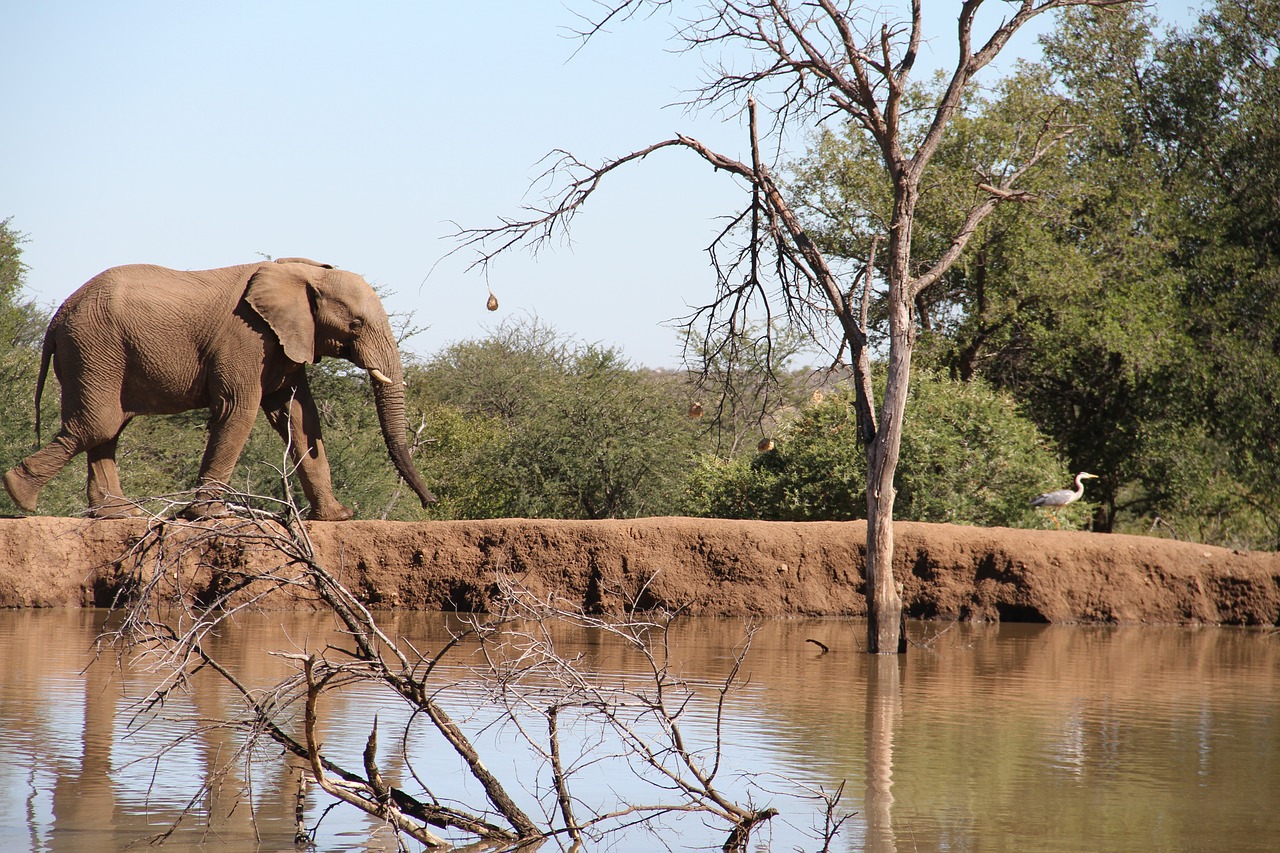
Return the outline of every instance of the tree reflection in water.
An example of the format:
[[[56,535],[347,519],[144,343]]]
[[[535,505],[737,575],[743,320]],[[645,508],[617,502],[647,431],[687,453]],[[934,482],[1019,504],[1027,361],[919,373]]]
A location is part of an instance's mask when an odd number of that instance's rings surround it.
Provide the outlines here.
[[[905,662],[903,655],[872,655],[868,662],[865,729],[866,757],[865,773],[866,853],[896,853],[896,843],[892,817],[893,795],[893,754],[894,730],[901,713],[901,668]]]

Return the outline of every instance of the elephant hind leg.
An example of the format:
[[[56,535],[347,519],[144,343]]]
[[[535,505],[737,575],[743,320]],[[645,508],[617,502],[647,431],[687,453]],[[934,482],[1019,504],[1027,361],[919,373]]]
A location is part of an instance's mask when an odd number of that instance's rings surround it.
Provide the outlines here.
[[[3,480],[6,491],[15,504],[21,509],[27,512],[35,512],[41,486],[33,484],[33,476],[25,466],[25,462],[19,465],[5,473]]]
[[[308,385],[304,375],[295,387],[271,394],[264,398],[262,407],[270,423],[286,444],[297,469],[304,493],[310,505],[309,520],[330,521],[344,521],[353,517],[353,511],[335,498],[333,491],[331,473],[322,438],[320,420]]]
[[[141,510],[124,496],[115,459],[119,436],[118,432],[115,437],[86,451],[88,472],[86,487],[89,515],[99,518],[111,518],[137,516],[141,514]]]
[[[242,397],[216,401],[211,408],[208,439],[197,482],[195,501],[182,510],[182,516],[194,520],[225,515],[227,508],[221,497],[228,489],[235,466],[247,442],[257,414],[257,404],[250,404]]]
[[[75,455],[85,449],[85,443],[64,428],[48,444],[28,457],[4,475],[4,485],[7,492],[17,505],[27,512],[35,512],[40,491]]]

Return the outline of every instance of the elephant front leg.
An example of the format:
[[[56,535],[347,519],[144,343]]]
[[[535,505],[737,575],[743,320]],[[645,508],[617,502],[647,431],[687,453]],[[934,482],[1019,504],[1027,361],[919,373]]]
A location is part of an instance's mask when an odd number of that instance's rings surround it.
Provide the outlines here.
[[[232,475],[250,434],[257,412],[256,405],[240,399],[218,400],[211,409],[209,436],[198,477],[195,501],[182,511],[182,516],[194,519],[228,514],[222,499],[229,486]]]
[[[304,493],[310,505],[308,516],[311,520],[334,521],[349,520],[354,514],[352,510],[339,502],[334,495],[330,468],[322,440],[320,419],[304,373],[296,386],[265,396],[262,405],[271,424],[285,442],[296,465]]]

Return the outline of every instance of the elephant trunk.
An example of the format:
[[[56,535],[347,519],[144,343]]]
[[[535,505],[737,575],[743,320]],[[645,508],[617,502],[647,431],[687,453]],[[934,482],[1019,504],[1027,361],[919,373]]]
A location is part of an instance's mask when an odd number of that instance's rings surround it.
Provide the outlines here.
[[[375,368],[370,368],[376,408],[385,443],[394,466],[404,480],[419,497],[423,507],[427,507],[437,502],[437,498],[427,487],[412,460],[406,437],[405,388],[397,358],[394,366],[388,365],[390,376]]]

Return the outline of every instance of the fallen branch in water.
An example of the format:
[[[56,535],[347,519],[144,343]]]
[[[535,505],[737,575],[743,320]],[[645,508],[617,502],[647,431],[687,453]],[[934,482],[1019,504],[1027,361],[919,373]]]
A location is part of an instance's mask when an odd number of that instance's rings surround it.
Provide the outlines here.
[[[203,670],[219,677],[241,697],[240,712],[201,724],[234,732],[238,747],[218,772],[211,772],[167,835],[187,816],[197,816],[209,791],[227,790],[233,764],[262,760],[257,745],[270,740],[301,762],[311,793],[359,810],[393,833],[435,849],[468,842],[499,850],[560,836],[575,849],[642,826],[663,835],[667,823],[691,816],[725,827],[725,850],[745,850],[753,831],[777,814],[773,808],[743,805],[722,787],[727,700],[745,682],[741,668],[750,647],[750,632],[718,682],[690,684],[672,667],[668,639],[675,613],[633,613],[618,620],[597,617],[560,601],[537,598],[507,577],[498,578],[497,613],[467,615],[438,648],[424,650],[386,631],[363,601],[343,582],[344,566],[327,567],[317,557],[300,514],[290,502],[228,494],[228,502],[256,508],[251,514],[195,523],[153,516],[147,534],[129,553],[134,583],[116,604],[112,626],[99,640],[116,646],[129,665],[144,667],[158,678],[134,709],[134,722],[161,722],[156,714]],[[209,639],[236,630],[235,617],[283,590],[308,597],[333,616],[339,639],[288,651],[262,651],[289,665],[289,673],[265,687],[251,687],[240,662],[221,657]],[[397,743],[395,780],[381,769],[377,716],[358,764],[347,764],[324,749],[320,734],[326,696],[362,686],[374,687],[408,714],[397,737],[380,739]],[[449,802],[432,792],[432,782],[461,787],[456,779],[432,780],[419,769],[409,725],[427,725],[454,756],[482,802]],[[484,759],[479,738],[494,730],[513,731],[537,760],[550,785],[506,774]],[[638,675],[599,671],[562,644],[582,634],[608,634],[639,663]],[[221,569],[192,558],[216,542],[223,548],[228,540],[243,548],[266,548],[279,556],[273,568],[249,571]],[[634,774],[636,789],[656,794],[650,802],[634,794],[623,800],[597,781],[604,770]],[[153,757],[158,763],[188,735],[181,735]],[[686,731],[690,719],[712,720],[709,733],[705,724]],[[315,834],[303,828],[305,809],[298,814],[298,835]],[[738,787],[753,774],[734,773]]]

